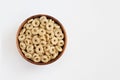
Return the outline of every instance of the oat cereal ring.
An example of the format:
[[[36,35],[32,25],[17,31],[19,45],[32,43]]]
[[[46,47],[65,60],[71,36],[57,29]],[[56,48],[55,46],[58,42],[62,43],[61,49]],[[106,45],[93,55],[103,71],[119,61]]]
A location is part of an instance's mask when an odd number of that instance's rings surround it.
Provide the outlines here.
[[[41,16],[40,19],[40,21],[48,18],[45,16]]]
[[[41,61],[41,57],[34,57],[33,60],[35,62],[40,62]]]
[[[25,34],[27,35],[25,36],[31,36],[32,34],[30,30],[26,30]]]
[[[58,43],[58,39],[55,37],[54,36],[51,40],[51,42],[54,46],[55,45]]]
[[[63,33],[62,32],[60,29],[56,29],[54,33],[56,37],[57,36],[61,36],[59,35]]]
[[[46,19],[42,19],[41,21],[41,25],[46,25],[48,22],[48,20]]]
[[[44,46],[44,50],[47,51],[51,50],[50,49],[50,47],[51,46],[48,45]]]
[[[53,29],[59,29],[61,27],[59,25],[55,23],[53,27]]]
[[[49,19],[48,22],[54,24],[54,21],[51,19]]]
[[[33,44],[39,44],[40,43],[40,39],[36,36],[35,35],[32,39]]]
[[[38,57],[40,56],[36,53],[35,52],[32,56],[34,59],[34,57]]]
[[[49,36],[46,37],[53,38],[54,36],[54,32],[52,31],[47,31],[47,32]],[[46,33],[46,35],[47,35],[47,34]]]
[[[32,41],[29,39],[25,39],[25,41],[24,41],[26,45],[28,45],[32,44]]]
[[[34,54],[34,50],[32,45],[28,45],[27,48],[27,52],[32,54],[33,52]]]
[[[40,45],[38,46],[37,46],[35,50],[37,54],[38,53],[43,53],[44,51],[42,46]]]
[[[45,29],[39,29],[38,31],[39,35],[45,35],[46,33]]]
[[[32,26],[29,22],[27,25],[26,23],[26,29],[32,29],[33,28],[33,24]]]
[[[40,24],[40,26],[39,27],[43,29],[45,28],[45,26]]]
[[[55,46],[54,48],[53,46],[49,48],[51,49],[49,51],[51,54],[56,52]]]
[[[56,37],[60,40],[62,40],[64,37],[63,33],[58,36]]]
[[[49,30],[53,30],[53,23],[47,23],[46,25],[46,29]]]
[[[47,44],[46,41],[42,41],[41,40],[40,45],[45,46]]]
[[[58,46],[63,46],[64,45],[64,41],[63,40],[59,40],[58,42]]]
[[[25,53],[27,54],[24,54],[26,58],[27,58],[31,59],[32,57],[33,56],[29,53]]]
[[[32,39],[32,36],[28,36],[27,34],[26,39]]]
[[[24,50],[26,47],[25,43],[21,42],[20,43],[20,48]]]
[[[25,39],[25,35],[19,35],[18,37],[19,41],[23,41]]]
[[[46,40],[45,36],[41,36],[40,39],[40,41],[46,41]]]
[[[55,47],[56,49],[57,50],[60,52],[62,52],[62,47],[58,46]]]
[[[29,19],[27,23],[33,23],[31,22],[35,19],[30,19],[30,21]]]
[[[32,31],[33,36],[34,35],[38,34],[38,28],[32,28],[31,33]]]
[[[26,29],[24,28],[23,28],[20,33],[20,35],[23,35],[25,33]]]
[[[58,55],[58,50],[56,53],[52,54],[51,55],[51,59],[55,59]]]
[[[23,54],[27,54],[26,50],[22,50]]]
[[[46,34],[45,36],[47,41],[51,39],[50,38],[49,34]]]
[[[45,55],[44,54],[41,58],[41,60],[43,63],[47,63],[49,60],[49,58]]]
[[[38,27],[40,24],[39,20],[38,19],[34,19],[32,22],[32,24],[34,27]]]

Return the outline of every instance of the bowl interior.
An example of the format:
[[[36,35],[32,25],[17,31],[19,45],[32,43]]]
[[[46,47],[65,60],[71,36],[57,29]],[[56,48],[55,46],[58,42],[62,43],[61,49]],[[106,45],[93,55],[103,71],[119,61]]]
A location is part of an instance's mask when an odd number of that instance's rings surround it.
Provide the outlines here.
[[[55,61],[60,58],[63,53],[64,53],[66,46],[67,40],[66,36],[66,32],[63,26],[58,20],[51,16],[43,14],[37,14],[39,15],[35,15],[28,18],[21,24],[17,32],[16,38],[16,42],[17,48],[21,56],[26,60],[31,63],[39,65],[44,65],[49,64]],[[25,57],[20,48],[20,45],[18,39],[19,34],[24,25],[29,19],[32,19],[37,18],[42,16],[45,16],[49,19],[51,19],[55,21],[55,23],[59,24],[64,34],[64,46],[62,47],[63,49],[64,50],[60,53],[59,54],[55,59],[48,61],[50,62],[45,63],[39,62],[40,63],[34,62],[31,60]]]

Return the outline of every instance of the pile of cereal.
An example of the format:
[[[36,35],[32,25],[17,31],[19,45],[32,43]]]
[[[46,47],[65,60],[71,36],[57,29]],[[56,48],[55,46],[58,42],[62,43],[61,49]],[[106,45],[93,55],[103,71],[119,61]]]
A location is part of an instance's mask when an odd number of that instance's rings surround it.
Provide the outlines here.
[[[60,52],[62,52],[64,44],[64,35],[60,26],[51,19],[49,19],[45,16],[41,16],[40,18],[36,18],[28,20],[21,30],[19,35],[18,38],[21,51],[22,51],[26,58],[27,58],[35,62],[41,62],[46,63],[53,59],[54,59],[58,56]]]

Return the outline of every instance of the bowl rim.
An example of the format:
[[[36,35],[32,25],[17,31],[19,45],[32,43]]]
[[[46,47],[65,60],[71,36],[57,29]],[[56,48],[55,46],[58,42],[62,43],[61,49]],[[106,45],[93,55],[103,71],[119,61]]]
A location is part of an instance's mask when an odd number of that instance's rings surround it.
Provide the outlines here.
[[[45,14],[36,14],[38,15],[33,15],[27,18],[22,22],[17,31],[16,38],[16,44],[18,51],[23,58],[27,61],[33,64],[40,65],[45,65],[50,64],[58,60],[63,54],[66,48],[67,42],[67,37],[66,32],[64,27],[61,23],[60,21],[59,21],[55,18],[49,15]],[[20,46],[18,39],[19,34],[24,25],[28,20],[40,17],[42,16],[46,16],[46,17],[51,19],[55,21],[58,25],[59,24],[64,34],[64,44],[63,51],[60,53],[59,54],[55,59],[51,60],[50,61],[46,63],[41,63],[43,62],[39,63],[41,62],[37,63],[39,62],[35,62],[25,57],[22,51],[22,49],[21,51],[19,44]]]

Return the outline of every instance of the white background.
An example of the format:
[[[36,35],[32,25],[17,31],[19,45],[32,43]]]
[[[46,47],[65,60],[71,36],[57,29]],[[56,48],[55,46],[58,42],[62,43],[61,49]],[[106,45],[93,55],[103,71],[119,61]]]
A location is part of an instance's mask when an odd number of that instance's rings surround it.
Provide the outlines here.
[[[120,0],[0,0],[0,80],[120,80]],[[17,29],[22,22],[31,15],[40,14],[40,13],[45,14],[43,13],[48,14],[58,19],[64,26],[66,30],[68,39],[67,47],[63,56],[57,61],[49,65],[45,66],[39,66],[29,63],[22,58],[19,54],[17,50],[15,41]]]

